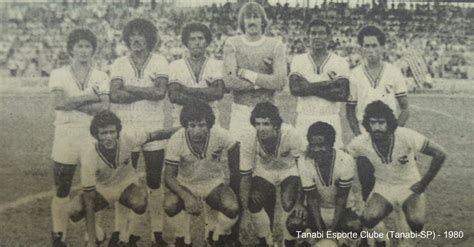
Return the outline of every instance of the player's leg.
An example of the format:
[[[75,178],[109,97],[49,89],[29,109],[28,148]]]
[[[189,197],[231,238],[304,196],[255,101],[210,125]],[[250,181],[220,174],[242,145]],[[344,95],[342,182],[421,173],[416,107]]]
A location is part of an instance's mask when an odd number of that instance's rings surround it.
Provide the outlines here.
[[[164,161],[164,149],[154,151],[143,151],[144,158],[146,171],[146,180],[149,191],[149,195],[148,199],[149,203],[149,210],[151,225],[152,238],[155,245],[163,241],[162,233],[163,231],[163,190],[160,189],[161,183],[161,178]]]
[[[360,236],[360,232],[362,231],[362,224],[360,220],[360,217],[350,208],[346,208],[342,217],[340,225],[340,229],[342,232],[353,233],[357,233],[358,236]],[[359,246],[360,242],[360,238],[358,237],[356,238],[350,239],[352,238],[338,240],[339,246],[344,247],[354,247]]]
[[[52,213],[53,227],[53,231],[52,235],[53,241],[53,246],[65,246],[64,242],[66,237],[67,226],[68,218],[68,211],[67,209],[70,202],[69,196],[72,184],[73,177],[76,169],[76,165],[65,164],[54,162],[53,173],[56,193],[52,200],[51,209]]]
[[[231,228],[237,221],[238,216],[239,212],[239,206],[236,194],[233,191],[230,187],[221,184],[213,189],[206,199],[206,203],[214,210],[218,210],[216,226],[212,238],[213,241],[216,246],[222,246],[226,241],[226,236]]]
[[[271,229],[272,225],[276,200],[276,189],[274,185],[265,179],[258,176],[252,177],[252,182],[250,192],[249,205],[248,205],[251,215],[253,224],[258,236],[259,240],[261,246],[273,245],[273,238]]]
[[[402,206],[407,222],[412,231],[416,231],[417,232],[422,230],[426,221],[426,208],[425,210],[426,202],[425,196],[422,192],[422,194],[411,194],[405,201]]]
[[[357,171],[359,179],[361,186],[362,200],[366,201],[374,187],[375,183],[374,168],[371,162],[365,157],[359,157],[356,159],[357,167]]]
[[[168,217],[168,221],[171,227],[171,231],[174,232],[176,238],[174,243],[176,247],[185,246],[191,246],[190,231],[190,217],[188,213],[186,213],[184,201],[174,193],[168,190],[164,196],[164,211]],[[167,243],[171,245],[173,243]],[[182,188],[186,189],[185,187]]]
[[[240,168],[239,170],[240,162],[240,144],[236,144],[228,153],[229,175],[230,180],[229,181],[229,185],[236,195],[239,196],[240,188]],[[232,227],[231,233],[229,237],[229,241],[232,241],[236,243],[239,243],[239,226],[240,216],[237,223]]]
[[[382,221],[385,217],[389,215],[393,210],[393,205],[383,196],[381,194],[374,191],[369,198],[365,208],[362,214],[361,221],[363,226],[370,229],[374,228],[378,229],[375,231],[381,232],[385,227]],[[385,246],[385,241],[378,239],[376,241],[376,246]],[[362,239],[362,246],[367,246],[367,239]]]
[[[126,187],[120,196],[119,203],[131,210],[128,216],[129,223],[128,230],[120,235],[120,240],[124,242],[128,242],[129,246],[136,246],[136,242],[141,238],[138,235],[138,230],[139,226],[143,224],[143,217],[146,210],[148,204],[147,195],[146,189],[133,183]]]
[[[282,215],[283,222],[287,222],[287,218],[288,218],[292,210],[296,204],[300,196],[302,196],[302,188],[300,178],[297,176],[289,176],[282,181],[280,185],[281,187],[281,201],[283,210]],[[286,246],[294,246],[296,242],[294,238],[287,228],[284,228],[283,232],[284,244]]]

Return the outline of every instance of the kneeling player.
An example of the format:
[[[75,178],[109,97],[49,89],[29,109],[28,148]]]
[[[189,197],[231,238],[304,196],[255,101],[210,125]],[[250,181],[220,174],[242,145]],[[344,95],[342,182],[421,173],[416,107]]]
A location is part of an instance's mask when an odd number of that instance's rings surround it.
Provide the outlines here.
[[[355,166],[353,157],[341,150],[334,148],[335,138],[336,134],[334,129],[330,124],[323,122],[316,122],[311,125],[307,132],[308,147],[304,158],[298,159],[298,166],[307,202],[306,212],[302,214],[292,213],[287,222],[287,226],[290,232],[296,236],[298,231],[304,232],[306,227],[310,228],[313,232],[330,230],[333,231],[353,232],[360,231],[360,224],[358,220],[358,216],[346,205],[355,172]]]
[[[189,214],[197,215],[203,212],[201,198],[209,205],[211,209],[217,211],[217,222],[209,222],[209,218],[205,219],[208,226],[207,231],[211,234],[212,244],[216,246],[224,246],[228,233],[237,220],[239,208],[237,198],[232,189],[224,184],[225,176],[224,172],[228,166],[225,154],[236,144],[225,130],[213,126],[215,121],[215,116],[210,106],[206,103],[198,101],[192,104],[184,105],[180,115],[180,122],[184,128],[172,136],[166,148],[165,165],[165,182],[170,191],[165,194],[165,211],[167,215],[174,218],[173,222],[180,228],[187,227],[182,236],[177,232],[177,246],[190,246],[191,242],[189,231],[189,225],[183,225],[188,222],[177,222],[175,217],[189,222]]]
[[[362,222],[365,227],[373,228],[395,209],[402,207],[401,215],[406,219],[399,222],[409,229],[396,229],[400,231],[422,231],[425,220],[425,197],[423,193],[428,185],[436,175],[445,159],[445,154],[442,147],[414,130],[398,126],[393,110],[387,105],[381,101],[376,101],[367,105],[363,120],[363,125],[367,132],[358,136],[348,145],[347,150],[355,157],[365,156],[374,166],[375,185],[368,199],[367,204],[362,216]],[[415,155],[419,152],[433,157],[431,164],[425,175],[421,177],[416,164]]]
[[[241,182],[241,198],[244,209],[243,216],[243,223],[247,218],[248,210],[259,239],[259,246],[273,245],[272,229],[276,200],[276,186],[281,186],[281,197],[284,221],[293,208],[302,208],[302,195],[301,184],[295,160],[299,157],[303,149],[303,141],[293,127],[282,123],[278,108],[269,102],[263,102],[256,105],[251,114],[250,122],[256,129],[244,136],[241,145],[240,171],[242,175]],[[294,244],[293,237],[284,229],[285,247]]]
[[[69,214],[71,220],[76,222],[85,217],[88,240],[88,246],[95,246],[96,234],[95,213],[118,201],[120,205],[122,213],[117,216],[123,218],[115,220],[122,223],[120,239],[124,242],[129,242],[129,237],[126,229],[127,221],[124,222],[130,210],[137,214],[143,214],[147,207],[147,195],[146,190],[137,183],[138,177],[136,172],[131,164],[130,157],[132,149],[151,141],[167,139],[171,136],[175,129],[169,129],[161,130],[151,133],[127,133],[127,131],[121,133],[122,127],[120,119],[113,113],[107,110],[99,113],[93,118],[90,128],[90,132],[97,142],[87,143],[81,152],[80,156],[81,172],[81,182],[83,189],[83,193],[75,197],[71,203]],[[133,246],[138,239],[136,236],[130,236],[130,241],[129,246]]]

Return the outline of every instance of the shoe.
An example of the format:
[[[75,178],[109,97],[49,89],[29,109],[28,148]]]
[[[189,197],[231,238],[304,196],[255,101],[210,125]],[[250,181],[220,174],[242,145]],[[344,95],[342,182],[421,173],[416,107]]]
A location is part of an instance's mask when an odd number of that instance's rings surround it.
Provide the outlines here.
[[[282,246],[288,247],[292,247],[296,246],[296,240],[284,240],[284,245]]]
[[[267,243],[266,238],[262,237],[260,237],[258,238],[258,242],[259,242],[257,246],[260,247],[269,247],[269,245]]]
[[[184,239],[184,237],[177,237],[176,239],[175,246],[178,247],[192,247],[192,243],[190,244],[185,244]]]
[[[137,242],[139,241],[141,237],[134,235],[130,235],[128,245],[128,247],[137,247]]]
[[[53,231],[52,236],[52,246],[55,247],[67,247],[66,243],[62,241],[63,233],[61,232],[54,233]]]
[[[167,244],[164,240],[162,236],[162,233],[160,232],[153,232],[154,240],[155,241],[153,241],[151,246],[154,247],[158,247],[167,246]]]
[[[111,235],[111,237],[108,243],[108,247],[119,247],[119,242],[120,242],[119,238],[119,234],[121,233],[117,232],[113,232]]]

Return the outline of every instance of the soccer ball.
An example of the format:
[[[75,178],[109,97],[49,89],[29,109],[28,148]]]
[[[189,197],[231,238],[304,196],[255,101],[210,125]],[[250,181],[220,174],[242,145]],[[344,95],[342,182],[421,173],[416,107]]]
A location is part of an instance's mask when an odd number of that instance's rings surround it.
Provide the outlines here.
[[[316,243],[313,247],[338,247],[338,245],[336,241],[331,240],[327,239],[322,239],[324,240],[321,240],[317,242]]]

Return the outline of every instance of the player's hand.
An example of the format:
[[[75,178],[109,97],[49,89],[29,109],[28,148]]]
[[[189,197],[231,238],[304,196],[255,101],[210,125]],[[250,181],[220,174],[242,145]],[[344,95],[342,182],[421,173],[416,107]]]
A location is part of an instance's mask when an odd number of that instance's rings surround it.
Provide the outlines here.
[[[307,212],[305,208],[301,203],[297,203],[294,207],[294,210],[293,208],[296,217],[298,217],[302,219],[303,220],[305,220],[307,216]]]
[[[409,188],[416,194],[420,194],[423,193],[426,189],[427,185],[420,181],[416,183]]]
[[[264,63],[269,69],[273,69],[273,58],[269,57],[268,57],[264,59]]]
[[[202,204],[193,196],[188,196],[188,197],[184,199],[186,213],[187,211],[189,214],[198,215],[202,212]]]
[[[256,192],[252,192],[254,193],[250,193],[250,197],[249,200],[250,200],[257,205],[263,205],[264,199],[264,195],[260,194],[262,193]]]

